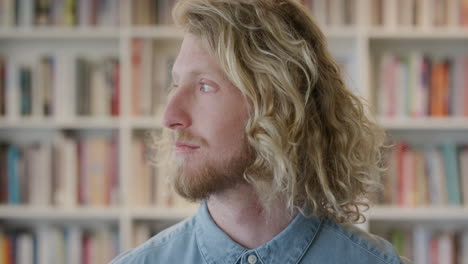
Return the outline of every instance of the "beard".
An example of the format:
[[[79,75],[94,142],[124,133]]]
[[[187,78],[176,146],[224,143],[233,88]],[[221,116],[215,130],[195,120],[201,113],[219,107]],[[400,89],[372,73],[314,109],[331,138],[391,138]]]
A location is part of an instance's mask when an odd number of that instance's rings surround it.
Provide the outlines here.
[[[178,140],[184,140],[196,143],[202,146],[207,146],[206,141],[200,138],[193,137],[185,133],[176,131],[167,142],[172,146],[165,149],[171,152],[169,155],[171,158],[165,161],[167,166],[165,172],[169,177],[170,182],[176,192],[182,197],[191,201],[196,201],[206,199],[213,194],[219,193],[243,183],[247,183],[243,176],[246,169],[253,161],[253,157],[246,141],[245,138],[240,138],[241,145],[239,149],[226,158],[212,159],[208,157],[204,157],[205,161],[194,166],[187,166],[191,159],[199,158],[199,156],[187,156],[177,157],[174,150],[174,142]]]

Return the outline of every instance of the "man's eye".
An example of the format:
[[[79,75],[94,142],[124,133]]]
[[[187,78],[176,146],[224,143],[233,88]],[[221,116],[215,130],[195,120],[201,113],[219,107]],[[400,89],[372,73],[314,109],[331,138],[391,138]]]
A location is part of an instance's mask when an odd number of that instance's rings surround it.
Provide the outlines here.
[[[200,91],[205,92],[210,92],[214,90],[215,89],[211,86],[205,83],[201,83],[200,87]]]

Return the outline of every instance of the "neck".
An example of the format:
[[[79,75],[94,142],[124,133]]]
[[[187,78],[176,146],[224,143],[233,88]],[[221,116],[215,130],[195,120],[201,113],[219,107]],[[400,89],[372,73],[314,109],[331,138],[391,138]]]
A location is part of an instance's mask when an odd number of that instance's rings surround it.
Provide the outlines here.
[[[274,201],[271,205],[271,210],[264,210],[252,186],[247,184],[242,184],[228,190],[210,196],[207,201],[208,209],[212,218],[219,228],[224,232],[233,240],[242,246],[250,249],[259,247],[269,241],[287,227],[297,213],[296,211],[292,214],[283,201]]]

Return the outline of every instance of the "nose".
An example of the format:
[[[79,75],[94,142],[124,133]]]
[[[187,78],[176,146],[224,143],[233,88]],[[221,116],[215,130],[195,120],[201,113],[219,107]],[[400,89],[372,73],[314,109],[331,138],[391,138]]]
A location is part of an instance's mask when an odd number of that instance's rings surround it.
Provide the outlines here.
[[[189,127],[191,124],[191,120],[188,109],[189,102],[188,101],[188,96],[182,92],[177,91],[170,96],[163,115],[163,124],[166,128],[173,129],[183,129]]]

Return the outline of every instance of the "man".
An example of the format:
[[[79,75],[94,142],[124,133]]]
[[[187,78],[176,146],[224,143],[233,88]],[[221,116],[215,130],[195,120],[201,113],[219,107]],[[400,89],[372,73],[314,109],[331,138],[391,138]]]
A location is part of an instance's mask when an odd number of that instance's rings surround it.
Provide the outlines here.
[[[205,264],[224,263],[374,263],[403,263],[390,244],[349,224],[363,219],[361,208],[366,198],[379,184],[383,131],[366,117],[362,104],[344,85],[337,65],[327,50],[323,34],[303,9],[293,1],[263,0],[189,0],[178,2],[173,12],[176,23],[184,28],[186,32],[180,52],[173,67],[173,82],[163,120],[166,131],[158,151],[166,154],[162,164],[172,166],[167,171],[177,192],[186,199],[203,201],[196,215],[160,233],[139,247],[116,258],[112,263],[201,263]]]

